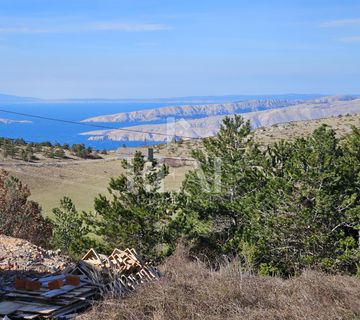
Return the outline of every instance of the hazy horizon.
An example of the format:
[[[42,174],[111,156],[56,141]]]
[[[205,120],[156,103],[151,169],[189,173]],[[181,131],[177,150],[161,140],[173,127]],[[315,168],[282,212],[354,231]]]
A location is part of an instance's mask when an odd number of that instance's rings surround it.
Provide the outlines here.
[[[179,100],[204,99],[208,99],[215,98],[213,99],[230,98],[246,98],[253,99],[257,98],[290,97],[305,97],[310,99],[313,97],[319,97],[343,95],[345,96],[350,95],[356,96],[360,96],[360,94],[356,93],[307,93],[295,92],[273,93],[268,93],[264,94],[262,93],[246,94],[236,94],[214,95],[210,94],[206,95],[195,95],[173,96],[151,97],[146,98],[130,97],[119,97],[115,98],[101,97],[86,97],[70,98],[66,97],[62,98],[46,98],[34,96],[28,96],[14,95],[3,92],[0,92],[0,101],[2,97],[25,99],[33,99],[46,102],[47,101],[51,102],[60,101],[67,101],[71,102],[81,101],[102,100],[111,102],[112,101],[148,101],[150,102],[156,100]]]

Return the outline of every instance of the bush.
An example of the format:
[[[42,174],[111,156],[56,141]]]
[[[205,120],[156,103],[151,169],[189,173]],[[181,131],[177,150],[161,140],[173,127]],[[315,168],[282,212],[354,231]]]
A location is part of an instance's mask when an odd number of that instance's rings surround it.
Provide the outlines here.
[[[63,159],[66,158],[66,155],[64,150],[60,148],[56,148],[54,152],[54,157]]]
[[[147,259],[159,258],[162,254],[166,254],[166,248],[162,247],[168,243],[164,238],[164,229],[170,216],[165,209],[170,208],[171,200],[171,195],[167,192],[159,192],[160,184],[168,173],[168,169],[165,165],[157,167],[155,161],[150,166],[150,168],[146,168],[146,163],[143,156],[140,152],[136,152],[132,161],[123,160],[123,166],[128,172],[128,176],[122,175],[119,177],[111,179],[108,189],[112,199],[100,194],[95,200],[94,206],[95,212],[91,212],[87,214],[87,222],[90,226],[93,233],[103,240],[109,251],[116,247],[134,247]]]
[[[52,231],[52,223],[41,215],[41,208],[36,202],[29,200],[30,192],[27,186],[23,184],[17,179],[11,176],[6,171],[2,170],[0,172],[0,232],[5,235],[24,239],[40,246],[48,247]]]
[[[53,209],[54,219],[53,235],[51,241],[52,245],[57,248],[63,250],[61,251],[73,257],[78,258],[90,247],[94,246],[90,239],[87,236],[89,232],[89,228],[85,225],[83,217],[77,210],[70,198],[64,197],[60,202],[60,208]]]
[[[215,263],[225,255],[232,258],[237,257],[245,266],[251,266],[258,274],[287,276],[298,274],[304,269],[312,268],[324,271],[356,274],[359,270],[360,252],[360,129],[355,128],[341,143],[336,137],[334,131],[322,125],[306,138],[299,138],[291,142],[282,141],[270,146],[265,150],[259,148],[254,141],[250,123],[239,116],[226,117],[217,135],[203,140],[203,146],[193,152],[193,157],[197,160],[198,168],[188,173],[179,194],[160,192],[160,183],[168,173],[168,168],[154,162],[148,165],[140,152],[136,152],[133,161],[123,161],[123,166],[129,174],[111,179],[109,186],[110,198],[100,194],[95,200],[94,211],[84,215],[92,232],[103,241],[108,250],[118,247],[135,247],[148,259],[159,259],[171,252],[177,238],[185,236],[192,247],[192,255],[205,256]],[[89,152],[83,145],[73,145],[74,150]]]
[[[336,139],[334,131],[323,126],[315,130],[310,137],[297,139],[293,142],[280,142],[262,151],[253,143],[249,123],[236,116],[232,118],[226,118],[216,137],[204,139],[202,151],[195,151],[194,156],[200,168],[188,174],[184,183],[182,192],[185,205],[178,217],[178,226],[188,233],[196,244],[194,248],[195,252],[204,251],[208,255],[211,247],[211,255],[215,257],[223,254],[242,257],[246,262],[251,261],[261,273],[286,275],[295,274],[308,267],[331,271],[341,271],[356,273],[356,267],[360,257],[359,237],[360,223],[360,197],[358,191],[360,187],[360,130],[355,128],[342,144]],[[202,224],[212,226],[207,230],[202,227],[201,232],[193,232]],[[252,248],[250,257],[248,251],[243,248]]]
[[[86,159],[86,158],[90,158],[92,155],[92,151],[93,151],[91,147],[86,148],[84,144],[74,144],[73,146],[72,144],[71,150],[72,154],[78,157]]]

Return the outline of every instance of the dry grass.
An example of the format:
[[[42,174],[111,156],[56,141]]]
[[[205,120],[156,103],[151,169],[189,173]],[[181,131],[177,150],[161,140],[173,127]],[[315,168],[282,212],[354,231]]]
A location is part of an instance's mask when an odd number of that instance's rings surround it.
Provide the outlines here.
[[[251,319],[302,320],[360,319],[360,280],[354,277],[335,275],[328,275],[311,271],[304,272],[301,276],[286,280],[278,278],[267,278],[255,276],[248,273],[242,273],[236,263],[229,264],[216,271],[211,271],[200,263],[187,261],[184,254],[178,252],[167,261],[162,267],[163,277],[160,281],[144,285],[138,292],[122,300],[109,300],[95,306],[87,313],[78,318],[82,320],[98,319],[161,320],[207,319],[211,320],[230,319]]]
[[[66,196],[72,198],[78,209],[87,211],[93,209],[94,199],[99,193],[107,195],[107,188],[111,177],[115,177],[124,172],[120,160],[108,161],[101,161],[88,160],[79,162],[68,162],[64,164],[39,165],[26,163],[17,164],[9,163],[0,167],[5,169],[12,175],[17,177],[24,183],[28,185],[31,191],[31,199],[39,203],[43,209],[43,213],[47,216],[52,216],[52,209],[59,206],[60,199]],[[180,186],[185,174],[192,167],[185,166],[177,168],[170,168],[170,174],[166,178],[164,187],[168,190],[177,190]]]
[[[352,129],[351,128],[352,125],[359,127],[360,125],[360,114],[355,114],[353,115],[349,115],[338,117],[333,117],[321,119],[304,121],[296,121],[288,123],[279,124],[264,128],[260,128],[255,131],[255,140],[261,145],[265,146],[269,144],[283,139],[286,140],[293,140],[296,138],[310,135],[315,129],[324,124],[334,129],[338,138],[341,138],[350,133]]]

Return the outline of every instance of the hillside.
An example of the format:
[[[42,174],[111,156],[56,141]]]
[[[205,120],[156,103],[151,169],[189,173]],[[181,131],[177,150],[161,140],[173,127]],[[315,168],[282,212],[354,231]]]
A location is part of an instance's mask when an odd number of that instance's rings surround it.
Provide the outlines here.
[[[162,107],[148,110],[145,110],[95,117],[84,120],[83,122],[148,122],[152,121],[165,120],[170,117],[189,119],[219,115],[226,115],[238,113],[284,107],[296,104],[298,102],[294,101],[271,99],[273,100],[254,100],[239,102],[220,104],[187,105]]]
[[[323,98],[319,95],[294,95],[254,96],[236,96],[214,97],[207,97],[209,101],[219,101],[218,103],[212,102],[210,103],[200,104],[169,106],[145,110],[134,111],[94,117],[83,120],[83,122],[116,122],[120,123],[131,122],[144,122],[163,121],[170,117],[189,119],[220,115],[228,115],[236,113],[241,113],[281,108],[317,99],[323,99],[327,100],[327,97]],[[189,97],[189,99],[183,98],[176,102],[190,102],[195,103],[203,100],[206,101],[206,97]],[[342,100],[353,99],[349,96],[338,96],[337,99]],[[230,101],[237,101],[233,102],[220,103],[221,100]],[[164,99],[163,102],[172,101],[171,99]]]
[[[150,124],[123,128],[112,130],[98,130],[86,132],[81,134],[89,136],[89,140],[100,140],[129,141],[133,140],[138,141],[158,141],[164,142],[168,140],[173,136],[188,138],[201,138],[215,135],[219,128],[225,115],[218,115],[198,119],[188,120],[183,119],[165,124]],[[244,118],[250,120],[251,124],[254,129],[262,127],[267,127],[276,124],[296,121],[311,120],[337,116],[339,115],[354,114],[360,112],[360,99],[346,96],[329,97],[280,108],[280,107],[270,110],[250,112],[242,114]],[[219,110],[219,105],[217,105],[216,110]]]
[[[147,281],[137,288],[138,289],[124,299],[98,299],[91,307],[78,314],[74,314],[70,319],[89,320],[102,318],[112,320],[126,319],[131,320],[160,319],[158,320],[208,319],[217,320],[224,319],[239,320],[237,319],[302,320],[324,319],[329,320],[341,319],[356,320],[360,315],[360,282],[357,278],[343,275],[333,275],[312,271],[306,271],[297,277],[286,279],[278,277],[266,277],[255,275],[249,270],[239,268],[238,261],[223,264],[218,270],[209,269],[203,262],[190,260],[188,252],[180,245],[175,254],[159,266],[162,276],[158,281]],[[28,277],[33,278],[48,276],[54,272],[61,272],[65,267],[74,266],[73,262],[59,251],[46,250],[21,239],[0,235],[0,298],[3,290],[10,290],[16,278]],[[25,294],[32,296],[36,294],[22,291],[18,298]],[[32,300],[29,304],[36,303]]]
[[[146,284],[137,292],[126,299],[106,300],[94,305],[93,309],[80,316],[78,320],[90,320],[104,317],[108,320],[146,320],[150,319],[165,320],[182,320],[186,319],[201,320],[240,320],[244,319],[261,320],[335,320],[339,319],[348,320],[359,319],[360,313],[360,281],[355,277],[332,275],[311,271],[305,272],[300,276],[289,279],[282,279],[278,277],[265,277],[257,276],[250,272],[244,272],[236,261],[230,264],[225,262],[217,271],[209,269],[199,261],[190,261],[185,254],[180,254],[179,251],[159,267],[163,277],[158,281]]]
[[[137,148],[122,148],[107,155],[103,155],[104,159],[97,160],[51,159],[45,159],[37,154],[39,160],[31,163],[10,159],[0,162],[0,167],[8,171],[29,185],[32,193],[31,198],[41,204],[46,215],[51,215],[51,209],[59,205],[59,201],[63,195],[71,196],[80,210],[90,210],[93,206],[93,199],[100,193],[106,194],[109,179],[122,173],[121,159],[132,155],[137,150],[147,153],[147,147],[139,147]],[[254,133],[256,141],[263,146],[281,139],[289,139],[310,134],[313,130],[322,124],[327,124],[335,130],[339,139],[351,130],[351,125],[360,126],[360,114],[308,121],[300,121],[256,129]],[[187,158],[191,157],[191,151],[199,147],[200,141],[195,140],[166,145],[160,145],[155,148],[155,158],[169,158],[167,162],[170,166],[170,174],[165,181],[165,188],[175,190],[179,188],[186,172],[192,169],[191,161],[178,161],[177,157]]]

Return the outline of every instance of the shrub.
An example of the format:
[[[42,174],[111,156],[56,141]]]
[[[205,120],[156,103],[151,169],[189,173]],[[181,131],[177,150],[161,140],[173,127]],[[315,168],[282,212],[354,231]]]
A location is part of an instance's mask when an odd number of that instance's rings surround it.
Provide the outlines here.
[[[56,148],[54,152],[54,156],[57,158],[61,158],[62,159],[66,158],[66,155],[64,150],[60,148]]]
[[[52,231],[52,223],[41,215],[41,208],[36,202],[29,200],[30,192],[27,186],[23,184],[17,179],[11,176],[6,171],[2,170],[0,172],[0,232],[8,236],[10,236],[24,239],[34,243],[34,244],[47,247],[48,246]]]
[[[60,202],[60,208],[53,209],[54,219],[53,235],[51,241],[53,246],[60,249],[65,253],[73,257],[77,258],[85,252],[89,248],[93,246],[93,243],[87,236],[89,232],[89,228],[85,225],[83,216],[79,213],[70,198],[64,197]]]
[[[297,139],[293,142],[281,142],[268,147],[266,151],[261,151],[252,141],[249,123],[243,121],[241,117],[236,116],[232,118],[226,118],[217,136],[205,139],[201,151],[193,152],[200,168],[188,174],[183,185],[183,199],[182,214],[178,216],[179,226],[196,242],[195,251],[204,250],[207,256],[210,247],[212,256],[224,254],[241,257],[248,261],[248,255],[243,248],[253,248],[252,259],[255,267],[263,274],[271,274],[276,273],[286,275],[298,273],[304,268],[311,267],[331,271],[341,271],[356,273],[356,264],[360,258],[359,236],[360,224],[360,197],[358,191],[360,187],[360,130],[355,128],[342,144],[336,139],[334,131],[323,126],[315,130],[310,137]],[[203,229],[200,234],[193,229],[203,223],[211,226],[209,230]],[[195,222],[188,217],[195,217],[199,222]]]
[[[94,208],[95,212],[91,212],[87,214],[87,221],[91,227],[92,232],[103,240],[109,251],[116,247],[135,247],[146,259],[153,259],[161,256],[161,252],[166,254],[166,250],[163,246],[167,242],[164,238],[164,229],[169,218],[168,210],[171,206],[171,195],[167,192],[159,192],[161,182],[168,173],[168,169],[165,165],[157,167],[155,162],[151,163],[149,168],[146,168],[146,163],[143,156],[140,152],[136,152],[132,161],[123,160],[123,166],[127,171],[129,175],[122,175],[116,178],[112,178],[109,184],[110,199],[103,195],[99,195],[95,200]]]

